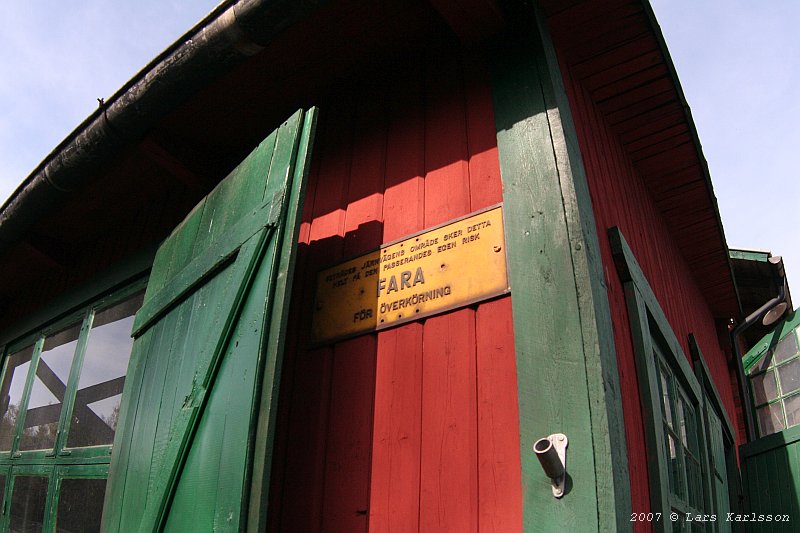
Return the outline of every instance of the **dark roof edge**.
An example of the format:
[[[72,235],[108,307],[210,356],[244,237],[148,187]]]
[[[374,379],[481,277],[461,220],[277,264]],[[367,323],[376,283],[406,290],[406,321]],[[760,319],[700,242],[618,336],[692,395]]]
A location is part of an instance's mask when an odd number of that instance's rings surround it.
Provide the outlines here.
[[[717,223],[725,250],[728,268],[733,285],[740,317],[743,313],[738,287],[734,275],[730,257],[730,252],[724,230],[707,162],[704,155],[698,133],[692,116],[691,109],[687,101],[663,34],[649,0],[642,0],[643,7],[652,27],[653,33],[657,41],[666,65],[673,80],[674,86],[685,115],[690,134],[697,153],[700,165],[707,187]]]
[[[222,74],[231,70],[268,45],[277,35],[315,10],[324,0],[225,0],[190,30],[147,65],[76,128],[44,159],[13,193],[0,209],[0,253],[4,252],[36,218],[39,214],[55,205],[63,196],[81,188],[102,166],[109,163],[126,148],[139,141],[158,121],[200,89]]]

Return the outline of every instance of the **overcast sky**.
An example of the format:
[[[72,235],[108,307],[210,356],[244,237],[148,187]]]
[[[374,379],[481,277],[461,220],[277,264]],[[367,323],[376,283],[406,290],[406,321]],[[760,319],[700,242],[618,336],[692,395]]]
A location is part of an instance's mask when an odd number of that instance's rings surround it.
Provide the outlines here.
[[[793,91],[800,81],[799,58],[800,1],[772,0],[765,2],[734,0],[651,0],[694,117],[715,188],[729,246],[770,250],[785,257],[790,281],[799,288],[800,277],[800,239],[792,224],[800,193],[793,157],[800,149],[800,100]],[[4,201],[41,160],[97,106],[97,97],[107,98],[156,55],[211,10],[218,1],[89,0],[66,2],[30,0],[5,11],[0,28],[0,202]]]

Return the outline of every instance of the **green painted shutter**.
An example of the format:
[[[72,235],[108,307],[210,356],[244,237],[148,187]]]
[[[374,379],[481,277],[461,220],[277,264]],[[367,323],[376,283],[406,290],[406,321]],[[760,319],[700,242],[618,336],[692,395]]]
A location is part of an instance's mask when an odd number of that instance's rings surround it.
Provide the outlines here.
[[[186,217],[161,246],[156,256],[143,305],[133,325],[134,345],[114,446],[103,519],[103,531],[238,531],[246,520],[251,487],[258,493],[268,480],[274,407],[293,260],[302,194],[316,111],[298,112],[270,135]]]

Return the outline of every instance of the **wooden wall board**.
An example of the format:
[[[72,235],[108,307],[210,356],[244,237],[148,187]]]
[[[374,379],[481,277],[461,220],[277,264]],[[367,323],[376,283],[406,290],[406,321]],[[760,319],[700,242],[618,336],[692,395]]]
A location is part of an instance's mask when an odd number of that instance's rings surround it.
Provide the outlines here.
[[[684,353],[689,353],[688,334],[695,333],[729,416],[735,418],[732,384],[725,355],[720,345],[713,313],[689,266],[683,259],[661,211],[656,205],[639,171],[630,159],[619,137],[608,123],[589,93],[578,81],[571,77],[569,67],[562,63],[568,93],[583,154],[599,234],[612,313],[622,387],[631,393],[623,396],[623,408],[625,416],[633,509],[649,509],[649,489],[645,455],[643,426],[647,423],[638,404],[638,387],[624,293],[614,268],[607,239],[601,230],[616,225],[620,227],[628,239],[670,323],[681,343]],[[686,208],[679,201],[674,207]]]
[[[473,530],[494,525],[504,531],[520,530],[521,518],[518,435],[506,416],[516,413],[515,370],[509,296],[313,350],[307,350],[302,317],[293,327],[292,377],[284,376],[278,440],[284,457],[275,456],[281,472],[273,478],[270,530],[293,531],[341,530],[356,531]],[[313,280],[317,271],[347,257],[500,201],[501,190],[491,96],[485,64],[446,38],[430,42],[426,53],[406,56],[389,71],[370,71],[331,92],[321,100],[321,131],[315,165],[313,206],[305,210],[301,244],[306,258],[297,278],[304,295],[295,298],[295,306],[307,310],[313,303]]]
[[[542,0],[541,4],[564,66],[569,66],[572,78],[580,82],[616,134],[623,134],[623,146],[637,164],[638,170],[657,198],[656,189],[665,185],[695,182],[702,184],[705,189],[702,209],[669,213],[667,224],[686,260],[696,273],[698,285],[716,314],[729,318],[739,314],[737,297],[712,188],[695,129],[659,28],[649,5],[635,0],[586,0],[565,6],[560,1]],[[692,233],[709,227],[716,235],[715,242],[699,242],[691,238]],[[713,251],[715,270],[697,268],[709,251]],[[685,137],[669,135],[668,128],[685,126]],[[664,114],[667,110],[675,116],[673,123],[665,122],[658,129],[657,122],[666,121]],[[684,235],[678,231],[681,224],[693,228]],[[724,284],[715,283],[720,279],[726,280]],[[626,26],[615,31],[619,24]]]
[[[478,502],[478,467],[476,404],[475,309],[465,308],[426,320],[423,335],[422,436],[421,451],[420,508],[420,531],[439,531],[445,528],[461,531],[477,530]],[[463,75],[459,58],[443,51],[429,57],[426,64],[425,226],[432,226],[471,212],[467,135]]]
[[[420,504],[420,489],[423,336],[423,323],[412,323],[381,332],[378,336],[373,427],[369,527],[375,531],[413,531],[419,528]],[[425,151],[424,66],[420,57],[406,69],[409,74],[398,72],[390,77],[388,95],[393,104],[387,118],[388,126],[383,217],[383,242],[390,242],[424,228],[425,170]]]

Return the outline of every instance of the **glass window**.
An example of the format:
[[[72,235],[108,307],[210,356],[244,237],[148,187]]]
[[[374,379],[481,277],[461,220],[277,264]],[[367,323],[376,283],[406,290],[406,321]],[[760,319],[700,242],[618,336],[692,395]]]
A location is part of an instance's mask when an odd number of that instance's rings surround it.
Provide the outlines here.
[[[728,460],[734,442],[730,425],[726,423],[724,437],[720,420],[716,418],[718,431],[716,435],[703,431],[708,413],[722,408],[694,336],[690,334],[689,339],[694,361],[694,368],[690,365],[660,304],[635,259],[635,255],[617,227],[608,231],[613,255],[628,299],[628,316],[638,333],[633,337],[644,424],[652,511],[667,517],[674,512],[678,520],[662,524],[666,531],[703,531],[717,528],[694,520],[685,520],[686,516],[716,513],[720,516],[730,509],[727,498],[727,471],[731,466]],[[760,395],[765,398],[771,394],[769,376],[761,379]],[[721,452],[712,461],[706,461],[710,448]],[[709,402],[709,394],[716,399]],[[776,382],[773,389],[780,390]]]
[[[774,350],[774,357],[777,364],[785,361],[798,355],[798,349],[795,332],[792,333],[783,338],[776,346]]]
[[[800,423],[800,394],[797,394],[784,399],[784,403],[787,422],[787,427],[791,427]]]
[[[757,409],[757,416],[762,435],[771,434],[785,429],[784,417],[781,402],[770,404]]]
[[[56,533],[82,533],[99,532],[106,486],[106,479],[93,479],[70,478],[62,480],[56,514]]]
[[[10,451],[15,431],[16,423],[18,416],[27,376],[35,346],[31,345],[6,357],[5,371],[3,377],[2,385],[0,385],[0,411],[3,415],[0,424],[0,451]]]
[[[46,338],[37,366],[34,381],[29,398],[20,445],[21,450],[53,449],[55,442],[61,411],[66,393],[67,385],[80,331],[81,324],[77,323],[52,336]]]
[[[42,531],[45,517],[45,509],[49,479],[43,476],[17,476],[14,480],[10,509],[10,532],[31,533]]]
[[[757,404],[762,404],[777,398],[778,396],[777,382],[773,371],[767,371],[767,372],[753,377],[751,381],[753,389],[753,393],[756,400]]]
[[[698,512],[703,508],[703,474],[700,459],[700,450],[698,436],[698,419],[695,408],[688,400],[682,386],[669,367],[660,351],[656,348],[654,355],[658,375],[659,391],[662,399],[663,427],[666,442],[665,446],[666,462],[668,466],[668,484],[673,503],[673,509],[680,514],[687,511]]]
[[[0,505],[4,501],[6,484],[6,475],[4,474],[0,474]]]
[[[800,387],[800,359],[795,358],[790,362],[779,367],[778,368],[782,394],[788,394],[797,391]]]
[[[0,477],[0,503],[8,514],[2,518],[11,532],[55,531],[60,532],[99,532],[109,465],[125,379],[133,345],[131,335],[135,314],[142,305],[144,294],[144,279],[92,305],[74,311],[71,315],[15,342],[25,348],[4,352],[3,372],[0,384],[0,471],[9,477],[8,492]]]
[[[797,330],[793,330],[782,339],[758,361],[750,368],[750,384],[761,436],[765,436],[785,429],[800,423],[800,403],[795,396],[800,390],[800,354],[798,353]]]
[[[133,342],[131,332],[136,311],[141,307],[144,293],[140,292],[130,298],[96,314],[89,334],[74,407],[68,441],[68,447],[73,447],[112,444],[116,428],[124,383]]]

